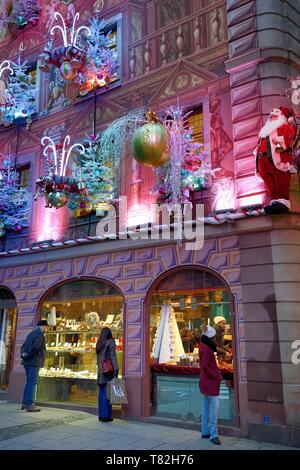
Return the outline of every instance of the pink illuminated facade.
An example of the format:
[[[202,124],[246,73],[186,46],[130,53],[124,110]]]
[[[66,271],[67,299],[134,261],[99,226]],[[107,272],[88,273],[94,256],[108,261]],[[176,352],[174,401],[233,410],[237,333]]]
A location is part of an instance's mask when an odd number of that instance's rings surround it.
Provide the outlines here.
[[[28,25],[14,36],[3,34],[0,40],[1,59],[16,59],[21,41],[24,46],[24,55],[36,69],[37,107],[30,126],[25,123],[0,128],[0,147],[3,154],[18,148],[16,166],[21,171],[29,168],[28,186],[32,192],[32,199],[29,228],[20,233],[8,233],[0,239],[0,290],[8,290],[15,301],[17,316],[13,355],[9,373],[8,400],[20,401],[24,377],[19,354],[20,345],[41,314],[43,302],[59,286],[77,280],[99,280],[115,287],[124,301],[122,373],[128,389],[129,405],[122,410],[123,416],[146,418],[151,415],[151,374],[149,366],[152,296],[158,295],[165,278],[182,269],[207,272],[226,291],[234,349],[233,417],[224,432],[300,446],[300,366],[292,363],[293,343],[300,338],[300,260],[299,249],[300,212],[299,183],[296,174],[291,183],[292,213],[280,216],[250,216],[231,222],[205,224],[205,241],[202,250],[191,251],[171,240],[96,240],[96,226],[98,219],[94,213],[74,219],[67,208],[57,210],[45,208],[43,199],[33,202],[35,181],[41,173],[41,138],[48,134],[57,143],[69,134],[73,142],[83,142],[86,134],[92,134],[94,110],[96,114],[96,132],[102,132],[111,122],[133,110],[144,107],[158,112],[178,103],[199,117],[201,138],[215,172],[207,189],[192,193],[193,202],[204,204],[206,218],[228,212],[233,214],[261,207],[269,200],[263,182],[256,177],[253,153],[259,130],[272,108],[289,104],[284,94],[288,76],[296,76],[300,65],[300,17],[291,0],[285,2],[252,0],[123,0],[57,2],[57,9],[66,17],[75,8],[85,25],[99,6],[102,17],[116,29],[120,69],[117,79],[108,88],[97,90],[96,110],[93,92],[80,98],[69,84],[60,87],[53,76],[39,71],[39,56],[47,39],[53,20],[51,8],[45,0],[40,0],[42,14],[37,25]],[[157,178],[151,169],[139,166],[128,151],[120,164],[119,194],[128,197],[128,227],[151,221],[151,204],[156,200],[151,191]]]

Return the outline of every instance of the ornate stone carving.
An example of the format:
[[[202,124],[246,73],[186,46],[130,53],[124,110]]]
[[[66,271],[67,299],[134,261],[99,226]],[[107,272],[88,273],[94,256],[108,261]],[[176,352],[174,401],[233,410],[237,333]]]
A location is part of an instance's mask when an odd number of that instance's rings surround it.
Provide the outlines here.
[[[150,42],[148,39],[145,44],[144,61],[145,59],[146,68],[146,72],[150,71],[151,63],[152,52],[151,51]]]
[[[129,63],[130,73],[130,78],[134,78],[135,76],[136,57],[135,53],[135,49],[133,47],[130,52],[130,59]]]
[[[166,37],[165,33],[162,33],[161,38],[160,52],[162,56],[162,65],[166,65],[167,61],[167,57],[169,49],[169,45],[167,39],[166,41]]]
[[[220,173],[222,176],[231,176],[231,174],[225,174],[229,171],[223,168],[222,161],[233,148],[233,144],[231,139],[224,129],[224,125],[223,120],[221,114],[221,100],[217,96],[213,96],[210,101],[211,124],[211,128],[210,132],[211,136],[211,165],[213,169],[220,168]]]
[[[200,49],[201,47],[201,39],[202,34],[201,30],[203,25],[202,24],[202,18],[197,17],[194,21],[194,29],[193,33],[194,41],[194,47],[196,51]]]
[[[211,25],[210,34],[211,40],[211,44],[213,45],[221,40],[222,36],[223,28],[220,10],[219,9],[215,9],[212,14],[210,19],[211,19],[210,23]]]
[[[179,58],[183,56],[184,47],[185,39],[183,32],[182,24],[181,26],[180,24],[177,30],[177,36],[176,41],[178,52],[178,56]]]

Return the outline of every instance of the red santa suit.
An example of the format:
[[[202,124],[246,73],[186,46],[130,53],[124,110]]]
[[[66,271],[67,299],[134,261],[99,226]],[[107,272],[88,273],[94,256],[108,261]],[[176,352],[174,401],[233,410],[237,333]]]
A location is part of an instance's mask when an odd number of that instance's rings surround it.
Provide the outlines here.
[[[273,110],[269,116],[276,114],[280,117],[281,125],[270,132],[269,135],[265,135],[267,131],[267,125],[262,128],[260,133],[261,137],[255,152],[256,158],[256,166],[257,172],[263,180],[267,188],[271,201],[271,205],[265,206],[265,213],[278,213],[287,212],[290,208],[289,193],[289,189],[291,177],[291,172],[295,172],[292,162],[292,155],[291,148],[296,132],[295,126],[288,121],[288,117],[292,115],[292,109],[282,108]]]

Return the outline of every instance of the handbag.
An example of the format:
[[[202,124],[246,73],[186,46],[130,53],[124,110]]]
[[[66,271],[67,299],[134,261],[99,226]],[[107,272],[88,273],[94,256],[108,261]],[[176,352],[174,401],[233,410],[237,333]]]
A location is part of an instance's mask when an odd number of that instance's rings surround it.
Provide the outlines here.
[[[111,406],[113,404],[128,404],[128,400],[126,390],[125,383],[124,379],[116,378],[115,378],[106,384],[106,397],[110,402]]]
[[[109,343],[107,343],[104,350],[104,354],[103,358],[101,362],[101,369],[100,369],[103,374],[108,374],[113,372],[114,370],[114,368],[111,360],[109,357],[105,357],[108,344]]]

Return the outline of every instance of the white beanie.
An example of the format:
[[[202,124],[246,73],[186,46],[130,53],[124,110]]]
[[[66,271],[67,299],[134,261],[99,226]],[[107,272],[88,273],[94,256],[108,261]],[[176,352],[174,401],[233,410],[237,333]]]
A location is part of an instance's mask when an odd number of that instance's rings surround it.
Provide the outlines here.
[[[217,316],[214,318],[214,322],[217,326],[220,322],[224,321],[226,324],[226,319],[222,316]]]
[[[202,334],[210,338],[214,337],[216,335],[216,331],[213,327],[205,325],[203,325],[201,326]]]

